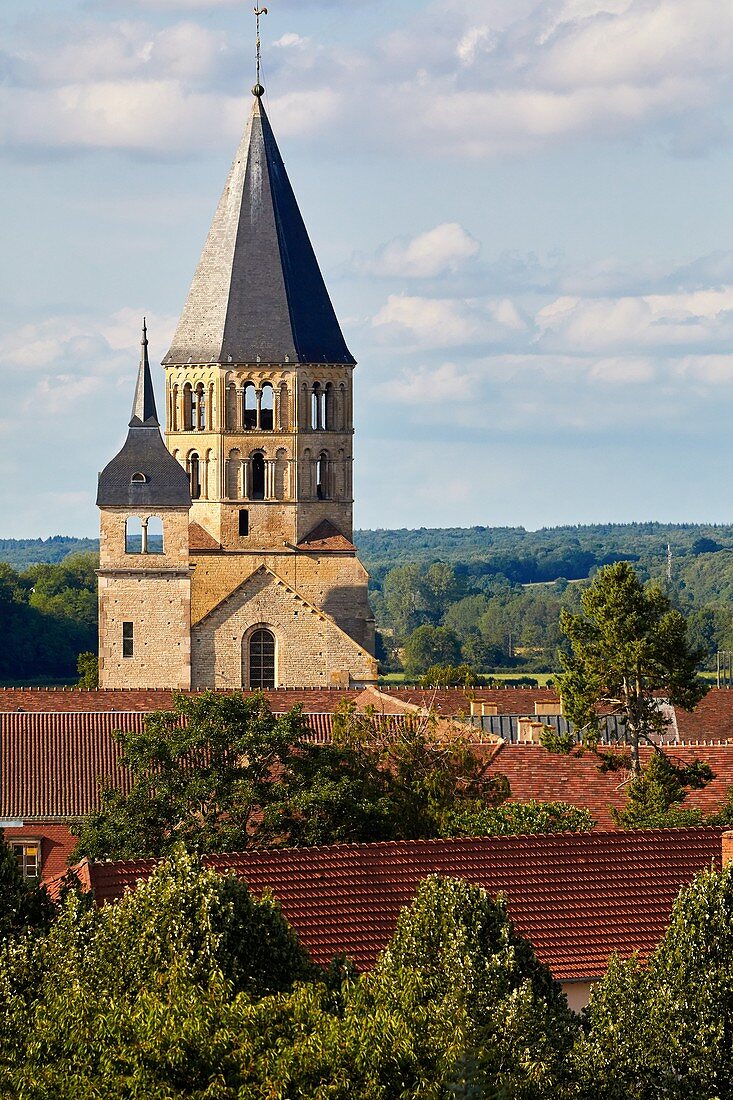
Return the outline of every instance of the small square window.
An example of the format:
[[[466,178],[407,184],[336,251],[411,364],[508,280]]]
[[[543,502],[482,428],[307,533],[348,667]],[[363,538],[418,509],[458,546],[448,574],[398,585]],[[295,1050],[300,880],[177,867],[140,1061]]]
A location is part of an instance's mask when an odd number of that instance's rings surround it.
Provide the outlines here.
[[[239,536],[248,536],[249,532],[249,513],[247,509],[239,509]]]
[[[40,874],[40,842],[25,840],[11,842],[11,847],[15,855],[24,878],[31,879],[37,879]]]
[[[134,628],[132,622],[123,622],[122,627],[122,655],[127,658],[132,657],[134,653]]]

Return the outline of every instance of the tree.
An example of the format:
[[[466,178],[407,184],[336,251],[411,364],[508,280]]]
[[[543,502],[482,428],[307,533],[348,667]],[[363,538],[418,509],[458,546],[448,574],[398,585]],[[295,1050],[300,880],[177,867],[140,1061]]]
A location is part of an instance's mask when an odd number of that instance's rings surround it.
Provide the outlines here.
[[[445,627],[422,625],[412,632],[405,643],[403,654],[403,664],[407,676],[418,676],[424,674],[431,666],[444,664],[455,665],[460,663],[461,651],[459,639],[452,631]]]
[[[676,765],[663,753],[658,751],[653,754],[646,768],[632,780],[627,792],[627,803],[621,811],[611,809],[611,815],[616,823],[627,829],[679,827],[702,824],[704,819],[702,810],[680,807],[690,788],[701,788],[715,776],[708,765],[696,759],[687,765]]]
[[[622,718],[631,749],[632,767],[637,775],[640,771],[639,744],[666,730],[668,721],[658,706],[657,696],[663,694],[671,703],[692,710],[708,689],[695,672],[702,655],[688,644],[685,618],[673,608],[659,586],[651,585],[645,588],[628,562],[619,562],[601,568],[592,585],[582,594],[582,613],[561,612],[560,625],[569,642],[570,652],[561,653],[562,674],[558,680],[565,713],[578,729],[597,730],[599,705],[607,705]]]
[[[455,665],[443,664],[438,664],[430,667],[421,678],[421,685],[427,687],[439,687],[462,686],[466,688],[480,684],[480,680],[474,669],[468,664]]]
[[[99,688],[99,679],[98,656],[92,652],[88,651],[79,654],[77,660],[77,670],[79,677],[77,683],[77,687],[90,690]]]
[[[317,974],[272,897],[254,899],[242,881],[202,868],[199,861],[178,849],[144,882],[113,905],[89,906],[72,893],[47,936],[25,941],[0,957],[0,1094],[42,1100],[73,1100],[95,1096],[169,1098],[237,1097],[240,1072],[230,1059],[238,1044],[229,1024],[231,1010],[239,998],[246,1004],[288,992],[296,981],[309,981]]]
[[[576,1058],[582,1100],[695,1100],[733,1096],[733,869],[729,865],[721,871],[704,871],[681,892],[673,907],[669,929],[643,969],[636,960],[613,962],[605,978],[594,988],[588,1010],[588,1035],[578,1043]]]
[[[531,945],[514,931],[502,899],[495,901],[482,889],[461,880],[431,876],[420,884],[413,904],[401,912],[393,938],[365,983],[364,992],[376,1011],[386,1008],[403,1019],[412,1041],[414,1082],[423,1081],[423,1094],[415,1087],[415,1094],[435,1099],[451,1095],[496,1096],[500,1094],[521,1100],[551,1096],[567,1078],[567,1057],[576,1033],[576,1023],[559,986],[535,956]]]
[[[126,794],[108,784],[102,787],[100,809],[78,824],[79,842],[73,858],[134,858],[166,854],[179,840],[191,851],[233,851],[251,844],[262,821],[262,811],[273,799],[275,777],[296,763],[298,752],[309,752],[303,740],[308,728],[299,708],[274,716],[263,695],[221,694],[206,692],[194,697],[175,696],[172,710],[147,715],[143,732],[118,732],[116,736],[123,747],[122,763],[132,772],[132,787]]]

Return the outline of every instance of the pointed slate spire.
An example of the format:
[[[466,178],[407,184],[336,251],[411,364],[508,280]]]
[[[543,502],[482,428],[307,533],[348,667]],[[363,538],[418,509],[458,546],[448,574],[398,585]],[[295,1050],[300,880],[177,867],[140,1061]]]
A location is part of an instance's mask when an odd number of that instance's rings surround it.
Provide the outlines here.
[[[262,101],[263,88],[258,83],[253,90],[253,107],[214,218],[165,364],[210,363],[354,363],[339,326]]]
[[[139,368],[131,419],[126,440],[122,448],[100,473],[98,482],[97,505],[102,508],[123,507],[190,508],[191,502],[189,480],[186,472],[165,446],[157,417],[148,357],[147,327],[143,320],[142,344]]]
[[[159,427],[149,363],[146,319],[143,318],[140,361],[137,382],[129,427],[135,427],[146,426]]]

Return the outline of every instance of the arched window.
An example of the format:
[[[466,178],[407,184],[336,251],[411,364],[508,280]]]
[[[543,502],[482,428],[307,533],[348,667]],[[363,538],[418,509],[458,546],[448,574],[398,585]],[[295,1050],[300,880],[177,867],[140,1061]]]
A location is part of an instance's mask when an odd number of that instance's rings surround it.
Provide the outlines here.
[[[334,391],[332,384],[330,382],[326,384],[323,401],[324,405],[324,426],[326,430],[333,430],[336,426],[335,420]]]
[[[229,430],[236,430],[237,426],[237,393],[235,383],[231,383],[227,386],[226,395],[226,428]]]
[[[138,554],[142,553],[142,524],[139,517],[134,516],[127,518],[125,526],[125,552],[129,554]]]
[[[339,410],[337,427],[342,431],[347,429],[347,402],[346,389],[343,383],[339,387]]]
[[[151,516],[147,521],[146,526],[147,531],[146,548],[148,554],[163,554],[164,550],[163,527],[162,520],[156,516]]]
[[[240,450],[235,448],[229,452],[227,467],[227,495],[229,499],[236,500],[241,498],[242,458]]]
[[[275,688],[275,657],[276,647],[274,635],[267,629],[257,629],[251,636],[249,640],[249,688],[253,690],[266,690]]]
[[[289,407],[289,396],[287,383],[283,381],[280,385],[279,406],[279,413],[280,429],[284,431],[288,431],[289,425],[290,414]]]
[[[244,387],[243,400],[243,424],[245,429],[255,429],[257,424],[257,407],[255,387],[253,382],[247,382]]]
[[[330,499],[330,471],[329,469],[330,465],[328,453],[324,451],[319,454],[316,465],[316,495],[319,500]]]
[[[194,402],[192,388],[190,383],[186,383],[183,388],[183,431],[189,431],[193,430],[194,419],[193,418],[193,404]]]
[[[313,386],[311,408],[311,426],[313,430],[323,430],[325,417],[325,394],[319,382],[315,382]]]
[[[273,417],[274,413],[274,399],[273,388],[270,383],[264,383],[261,392],[260,419],[260,428],[263,430],[272,430],[274,425]]]
[[[251,462],[251,486],[250,499],[255,500],[265,500],[265,461],[262,453],[258,452],[253,455]]]
[[[192,500],[200,499],[201,493],[200,464],[199,456],[196,452],[192,452],[189,457],[189,469],[190,491]]]
[[[146,476],[141,472],[137,472],[132,474],[131,481],[132,484],[144,483],[148,482]]]

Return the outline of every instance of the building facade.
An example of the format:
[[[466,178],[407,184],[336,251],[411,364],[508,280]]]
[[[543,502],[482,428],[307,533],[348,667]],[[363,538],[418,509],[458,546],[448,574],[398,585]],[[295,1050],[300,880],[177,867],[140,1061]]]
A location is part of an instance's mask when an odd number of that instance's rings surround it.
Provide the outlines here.
[[[256,84],[252,110],[221,197],[170,349],[165,357],[167,427],[163,444],[152,392],[145,331],[133,414],[125,446],[100,475],[100,685],[104,687],[251,688],[366,685],[375,681],[374,625],[367,594],[367,574],[353,546],[353,359],[345,343],[262,103],[263,88]]]

